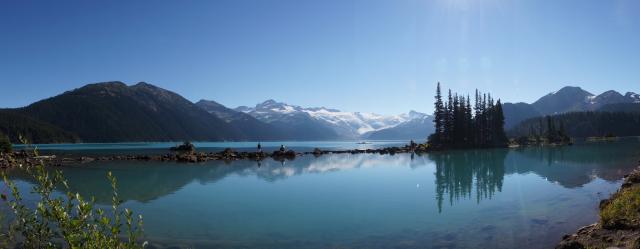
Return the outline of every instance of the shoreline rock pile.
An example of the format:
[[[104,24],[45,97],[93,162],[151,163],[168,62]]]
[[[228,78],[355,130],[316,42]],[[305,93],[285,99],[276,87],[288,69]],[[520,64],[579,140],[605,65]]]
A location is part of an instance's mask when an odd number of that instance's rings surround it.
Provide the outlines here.
[[[281,146],[281,148],[270,153],[262,151],[261,148],[254,152],[243,151],[239,152],[231,148],[227,148],[219,152],[198,152],[193,144],[189,142],[185,142],[184,144],[169,148],[170,153],[158,155],[119,155],[97,156],[96,157],[84,156],[56,157],[55,155],[41,156],[36,156],[32,153],[24,151],[0,154],[0,168],[8,168],[18,164],[31,165],[41,161],[46,165],[53,166],[57,166],[90,162],[95,161],[153,161],[170,162],[195,163],[219,160],[227,161],[242,160],[254,160],[258,161],[270,158],[279,161],[288,160],[292,160],[299,156],[312,155],[317,157],[328,154],[369,154],[392,155],[403,153],[424,153],[431,151],[428,145],[412,143],[401,147],[391,147],[368,149],[328,150],[324,150],[317,148],[311,151],[303,152],[298,152]]]
[[[640,220],[634,219],[629,219],[623,215],[618,215],[612,218],[608,218],[605,223],[601,217],[598,223],[593,224],[580,228],[576,233],[564,236],[562,240],[556,247],[556,249],[576,249],[599,248],[640,248]],[[630,174],[626,176],[624,182],[619,190],[609,198],[601,201],[600,206],[601,213],[607,206],[612,204],[619,198],[623,198],[624,191],[631,191],[636,188],[640,187],[640,166]],[[633,210],[636,217],[640,214],[640,210]],[[633,208],[632,203],[627,203],[627,205]]]

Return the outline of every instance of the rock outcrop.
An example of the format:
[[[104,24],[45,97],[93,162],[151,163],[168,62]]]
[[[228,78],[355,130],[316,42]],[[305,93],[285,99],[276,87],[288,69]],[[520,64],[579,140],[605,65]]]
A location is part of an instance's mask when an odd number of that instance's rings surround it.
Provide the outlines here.
[[[637,199],[638,191],[640,191],[640,167],[630,174],[626,176],[624,182],[619,190],[608,199],[601,201],[600,206],[600,210],[601,216],[599,222],[591,225],[580,228],[576,233],[564,236],[562,240],[556,247],[556,249],[576,249],[599,248],[623,248],[636,249],[640,248],[640,215],[640,209],[637,204],[640,200]]]

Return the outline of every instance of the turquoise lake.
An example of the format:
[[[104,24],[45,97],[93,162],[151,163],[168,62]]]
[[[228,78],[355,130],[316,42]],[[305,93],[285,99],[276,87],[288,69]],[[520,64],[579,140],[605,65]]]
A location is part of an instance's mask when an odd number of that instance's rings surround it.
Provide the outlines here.
[[[552,248],[565,234],[596,221],[599,200],[606,198],[620,186],[622,177],[636,167],[640,158],[640,139],[628,138],[616,142],[584,143],[561,147],[535,147],[504,149],[462,150],[415,155],[347,154],[299,157],[294,160],[278,161],[270,159],[258,163],[254,161],[212,162],[196,164],[186,164],[163,162],[97,162],[61,167],[72,188],[85,195],[95,195],[99,204],[110,205],[110,186],[105,176],[109,170],[117,177],[123,205],[145,216],[145,238],[155,248]],[[18,173],[12,175],[23,191],[28,191],[32,181]],[[327,148],[350,146],[346,144],[327,144]],[[77,147],[68,151],[92,149]],[[247,143],[246,148],[252,148],[255,143]],[[106,148],[95,148],[96,153]]]

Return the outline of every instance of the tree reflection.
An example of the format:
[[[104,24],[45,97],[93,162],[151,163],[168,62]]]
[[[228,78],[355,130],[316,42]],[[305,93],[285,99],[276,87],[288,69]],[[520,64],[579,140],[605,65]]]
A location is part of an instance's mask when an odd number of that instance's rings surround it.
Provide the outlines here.
[[[435,169],[436,198],[439,212],[441,212],[443,203],[447,194],[450,205],[461,198],[466,199],[472,198],[472,193],[475,188],[475,198],[478,203],[483,199],[490,199],[496,191],[501,191],[505,172],[504,162],[508,151],[503,149],[493,149],[491,150],[476,150],[456,151],[444,153],[431,153],[428,157],[435,162]]]

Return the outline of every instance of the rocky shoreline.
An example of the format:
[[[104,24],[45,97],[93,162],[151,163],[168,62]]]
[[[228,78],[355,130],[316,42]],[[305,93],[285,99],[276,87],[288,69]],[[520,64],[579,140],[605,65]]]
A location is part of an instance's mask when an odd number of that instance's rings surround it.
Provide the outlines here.
[[[196,152],[195,150],[181,151],[173,151],[169,153],[160,155],[117,155],[90,157],[86,156],[68,157],[57,157],[56,155],[36,156],[33,152],[22,151],[7,153],[0,155],[0,168],[7,168],[13,165],[31,165],[40,162],[50,166],[56,166],[96,161],[153,161],[172,162],[195,163],[220,160],[224,161],[245,160],[254,160],[259,161],[269,158],[280,161],[294,159],[299,156],[308,155],[320,156],[328,154],[370,154],[391,155],[403,153],[424,153],[430,150],[427,145],[414,143],[399,147],[390,147],[371,149],[329,150],[323,150],[316,148],[312,151],[302,152],[298,152],[291,150],[277,150],[269,153],[264,151],[248,152],[244,151],[240,152],[229,148],[219,152]]]
[[[640,199],[637,198],[637,192],[631,192],[640,190],[640,166],[626,177],[620,189],[608,199],[602,200],[599,206],[601,216],[598,222],[581,228],[574,234],[565,235],[562,240],[556,247],[556,249],[576,249],[599,248],[631,248],[636,249],[640,248],[640,219],[636,218],[640,216],[640,209],[636,206]],[[605,219],[602,217],[605,209],[610,209],[612,205],[620,206],[622,203],[629,206],[622,206],[634,215],[630,216],[618,215]],[[632,196],[632,200],[636,205],[627,201],[628,196]]]

